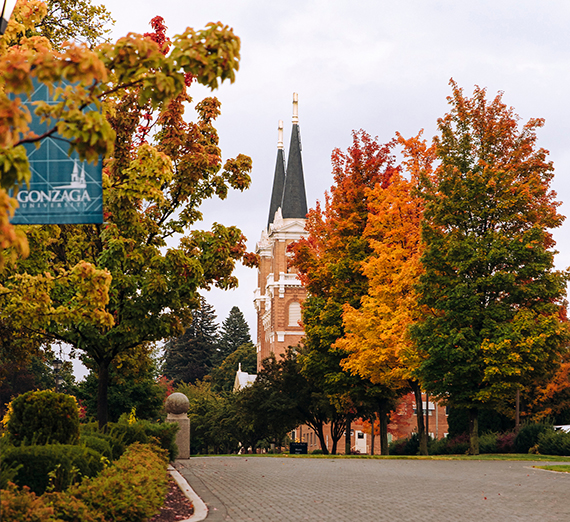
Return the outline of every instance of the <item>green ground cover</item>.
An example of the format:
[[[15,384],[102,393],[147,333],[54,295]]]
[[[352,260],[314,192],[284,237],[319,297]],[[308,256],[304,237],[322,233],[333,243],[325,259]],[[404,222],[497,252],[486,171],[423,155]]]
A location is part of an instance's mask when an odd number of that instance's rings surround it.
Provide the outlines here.
[[[551,471],[570,473],[570,464],[568,465],[552,465],[538,466],[534,466],[535,468],[548,470]]]
[[[486,460],[509,461],[539,461],[562,462],[570,462],[570,457],[564,456],[549,455],[529,454],[488,454],[472,456],[468,455],[407,456],[395,455],[396,456],[366,455],[291,455],[286,452],[281,454],[245,454],[237,455],[233,454],[223,455],[192,455],[191,458],[198,457],[241,457],[246,458],[259,457],[263,458],[280,457],[294,458],[347,459],[383,459],[414,460]]]

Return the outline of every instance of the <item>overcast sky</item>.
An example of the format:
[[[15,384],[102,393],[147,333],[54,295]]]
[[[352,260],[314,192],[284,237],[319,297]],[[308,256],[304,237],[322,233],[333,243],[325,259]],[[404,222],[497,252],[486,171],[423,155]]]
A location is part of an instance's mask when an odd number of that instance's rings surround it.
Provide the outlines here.
[[[373,1],[311,0],[280,2],[264,0],[164,0],[157,2],[138,0],[105,0],[105,4],[115,19],[113,40],[129,32],[148,32],[150,20],[157,15],[164,17],[170,36],[181,33],[188,26],[198,29],[210,21],[220,21],[234,28],[242,43],[242,60],[235,84],[226,83],[214,94],[222,101],[222,115],[217,122],[224,159],[243,153],[253,157],[252,187],[248,192],[231,194],[225,202],[209,202],[204,208],[206,227],[213,221],[239,226],[248,238],[249,249],[253,250],[267,221],[276,153],[278,119],[285,120],[285,145],[287,153],[290,136],[292,92],[299,92],[299,114],[308,205],[312,208],[332,183],[330,156],[334,147],[345,149],[351,143],[351,130],[363,129],[385,143],[398,131],[408,138],[423,128],[428,138],[436,132],[436,120],[447,111],[446,97],[450,94],[449,79],[453,78],[470,95],[475,84],[488,89],[489,98],[504,90],[504,102],[514,108],[524,122],[532,117],[546,118],[546,125],[539,133],[539,145],[549,150],[556,169],[554,187],[563,203],[562,213],[570,216],[570,154],[569,133],[570,50],[569,41],[570,3],[566,0],[501,0],[485,1],[429,0]],[[238,290],[209,292],[205,297],[215,307],[220,323],[234,304],[240,307],[250,325],[254,342],[256,333],[253,293],[256,286],[256,271],[240,267],[237,273],[240,283]],[[555,233],[559,252],[556,263],[561,269],[570,265],[569,222]],[[197,102],[209,93],[205,88],[193,87],[191,93]]]

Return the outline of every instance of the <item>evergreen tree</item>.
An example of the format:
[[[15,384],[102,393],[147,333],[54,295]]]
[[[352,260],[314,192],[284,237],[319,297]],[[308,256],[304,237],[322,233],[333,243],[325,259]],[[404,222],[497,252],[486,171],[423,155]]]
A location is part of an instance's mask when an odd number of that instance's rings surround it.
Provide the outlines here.
[[[205,298],[200,297],[200,308],[193,312],[193,319],[191,324],[180,337],[170,340],[166,345],[165,363],[164,374],[167,378],[172,379],[178,382],[193,383],[204,378],[212,370],[217,341],[217,330],[218,326],[215,322],[216,317],[213,307],[206,302]]]
[[[223,321],[218,344],[218,352],[217,357],[220,362],[224,361],[227,357],[235,351],[241,346],[248,343],[252,343],[249,327],[242,313],[238,307],[234,306],[230,311],[229,316]]]

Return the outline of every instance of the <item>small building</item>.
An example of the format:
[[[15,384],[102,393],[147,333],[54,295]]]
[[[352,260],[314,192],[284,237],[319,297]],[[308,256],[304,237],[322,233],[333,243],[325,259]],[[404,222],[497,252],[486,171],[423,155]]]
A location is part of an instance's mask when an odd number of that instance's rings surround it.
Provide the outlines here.
[[[241,363],[239,363],[234,383],[233,391],[236,392],[241,390],[254,383],[258,375],[253,374],[249,374],[241,370]]]

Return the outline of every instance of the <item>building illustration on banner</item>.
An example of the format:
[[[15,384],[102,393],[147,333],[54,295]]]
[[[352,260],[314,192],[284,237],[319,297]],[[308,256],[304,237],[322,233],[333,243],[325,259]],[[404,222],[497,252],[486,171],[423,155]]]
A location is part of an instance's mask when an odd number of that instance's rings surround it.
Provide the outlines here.
[[[85,178],[85,169],[83,164],[81,167],[81,173],[79,170],[78,162],[79,161],[75,160],[73,170],[71,176],[71,184],[59,187],[61,189],[86,189],[87,186]]]

